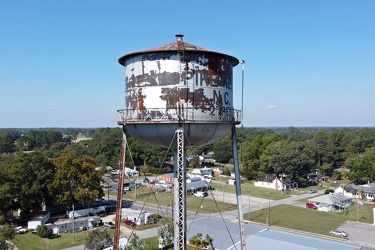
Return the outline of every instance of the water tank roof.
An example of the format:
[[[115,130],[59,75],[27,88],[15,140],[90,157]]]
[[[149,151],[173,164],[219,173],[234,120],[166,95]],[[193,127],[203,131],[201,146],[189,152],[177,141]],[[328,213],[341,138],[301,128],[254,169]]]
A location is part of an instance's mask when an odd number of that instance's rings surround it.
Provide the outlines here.
[[[118,59],[118,62],[122,65],[124,65],[124,63],[127,58],[141,54],[144,54],[158,52],[175,52],[179,51],[200,52],[218,54],[223,56],[228,57],[233,60],[233,67],[237,65],[239,62],[238,58],[221,53],[211,50],[206,49],[202,47],[194,45],[194,44],[187,43],[183,41],[183,35],[177,33],[176,37],[176,41],[168,44],[145,50],[124,55]]]

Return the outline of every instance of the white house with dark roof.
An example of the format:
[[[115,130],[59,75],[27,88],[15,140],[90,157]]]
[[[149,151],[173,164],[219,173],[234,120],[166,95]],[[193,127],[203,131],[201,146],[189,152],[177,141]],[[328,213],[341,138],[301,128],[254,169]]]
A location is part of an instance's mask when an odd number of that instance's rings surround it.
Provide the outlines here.
[[[280,190],[287,190],[293,188],[297,188],[299,183],[290,181],[290,179],[285,177],[280,179],[275,175],[264,175],[256,181],[254,182],[254,186],[258,187],[262,187],[271,189]]]
[[[349,183],[351,184],[345,184],[335,189],[335,193],[338,193],[351,198],[361,198],[364,196],[366,200],[370,201],[374,201],[375,199],[375,183],[370,183],[363,185],[357,185],[353,183]]]

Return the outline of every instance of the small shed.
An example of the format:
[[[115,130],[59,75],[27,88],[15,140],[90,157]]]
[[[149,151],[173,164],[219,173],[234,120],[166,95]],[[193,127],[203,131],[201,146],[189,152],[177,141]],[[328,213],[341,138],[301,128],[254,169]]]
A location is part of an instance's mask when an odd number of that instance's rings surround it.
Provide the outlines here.
[[[29,221],[28,222],[28,228],[29,230],[36,229],[40,224],[40,226],[46,224],[47,222],[50,218],[50,214],[49,212],[46,214],[38,215],[34,217]]]

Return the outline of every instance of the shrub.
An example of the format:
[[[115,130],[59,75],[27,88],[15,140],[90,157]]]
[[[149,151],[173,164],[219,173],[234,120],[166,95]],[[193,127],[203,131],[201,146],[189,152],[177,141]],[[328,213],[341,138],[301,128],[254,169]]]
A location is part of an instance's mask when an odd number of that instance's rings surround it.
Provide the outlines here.
[[[325,194],[335,193],[334,192],[334,190],[330,189],[326,189],[324,193]]]
[[[332,178],[336,180],[341,180],[342,178],[342,173],[339,171],[334,171],[332,175]]]
[[[42,225],[38,225],[36,230],[36,234],[40,237],[43,238],[51,238],[53,234],[53,233],[52,229],[48,228],[46,227],[48,226]]]

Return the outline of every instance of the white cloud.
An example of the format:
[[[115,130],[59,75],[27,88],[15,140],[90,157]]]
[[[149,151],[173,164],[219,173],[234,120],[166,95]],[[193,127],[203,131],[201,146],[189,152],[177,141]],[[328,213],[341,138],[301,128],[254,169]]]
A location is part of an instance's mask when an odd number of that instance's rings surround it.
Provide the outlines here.
[[[277,108],[277,106],[272,104],[271,104],[267,106],[266,107],[267,111],[269,109],[273,109]]]
[[[310,80],[315,81],[319,80],[319,77],[317,76],[313,76],[315,77],[311,77],[313,78]]]

